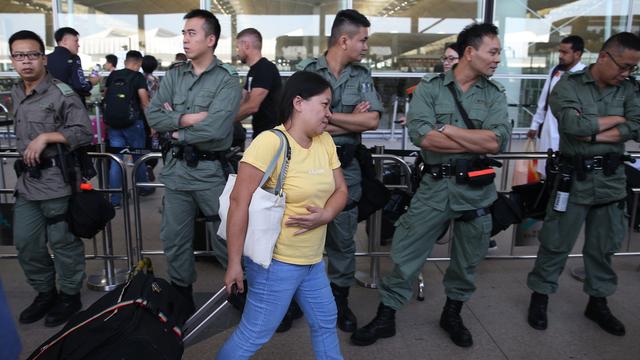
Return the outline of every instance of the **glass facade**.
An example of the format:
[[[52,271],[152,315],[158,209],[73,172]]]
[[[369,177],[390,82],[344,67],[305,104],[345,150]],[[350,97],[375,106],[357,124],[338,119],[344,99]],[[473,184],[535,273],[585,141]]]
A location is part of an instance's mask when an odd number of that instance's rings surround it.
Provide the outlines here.
[[[506,86],[510,112],[516,127],[526,128],[530,122],[544,80],[550,70],[557,62],[557,43],[571,33],[585,38],[586,48],[582,62],[589,63],[594,60],[604,40],[619,31],[640,32],[640,0],[449,0],[321,0],[307,1],[285,0],[186,0],[180,1],[158,0],[0,0],[0,92],[6,92],[16,76],[12,71],[7,40],[12,33],[22,29],[33,30],[44,38],[48,53],[54,48],[53,32],[57,27],[72,26],[80,32],[80,56],[87,72],[105,61],[104,56],[113,52],[122,60],[126,51],[133,49],[156,56],[161,64],[160,71],[165,70],[178,52],[182,52],[182,16],[192,8],[205,8],[215,13],[221,22],[222,32],[216,53],[219,58],[236,66],[242,73],[249,69],[236,60],[234,39],[237,33],[247,27],[257,28],[263,34],[263,55],[276,63],[286,77],[300,60],[325,52],[332,22],[337,10],[353,7],[366,15],[371,22],[368,56],[363,60],[373,71],[376,84],[386,108],[381,129],[393,128],[393,112],[395,100],[399,99],[397,108],[402,112],[406,89],[416,84],[425,73],[442,71],[441,57],[447,44],[453,42],[461,28],[475,21],[483,21],[488,13],[499,28],[503,47],[502,61],[495,78]]]
[[[640,11],[640,1],[616,0],[543,1],[531,0],[496,0],[493,21],[499,28],[503,48],[501,64],[496,73],[500,74],[500,80],[506,87],[511,116],[517,127],[529,127],[545,77],[558,62],[558,45],[561,39],[569,35],[578,35],[585,40],[585,50],[581,61],[586,64],[594,62],[602,45],[607,38],[616,33],[629,30],[638,32],[638,24],[631,26],[629,13]],[[537,78],[522,76],[534,74],[542,76]]]

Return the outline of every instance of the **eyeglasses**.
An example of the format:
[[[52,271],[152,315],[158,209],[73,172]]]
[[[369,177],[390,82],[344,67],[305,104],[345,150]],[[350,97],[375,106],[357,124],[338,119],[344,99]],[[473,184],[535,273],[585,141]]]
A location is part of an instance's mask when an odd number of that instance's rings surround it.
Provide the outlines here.
[[[11,54],[11,56],[14,60],[18,61],[22,61],[26,58],[30,60],[36,60],[45,54],[43,54],[39,52],[28,52],[26,53],[15,53]]]
[[[622,72],[627,72],[633,73],[637,71],[638,69],[638,65],[623,65],[619,64],[611,54],[607,51],[605,51],[605,52],[619,69],[621,73]]]
[[[449,56],[443,56],[439,59],[443,62],[453,62],[459,60],[459,57]]]

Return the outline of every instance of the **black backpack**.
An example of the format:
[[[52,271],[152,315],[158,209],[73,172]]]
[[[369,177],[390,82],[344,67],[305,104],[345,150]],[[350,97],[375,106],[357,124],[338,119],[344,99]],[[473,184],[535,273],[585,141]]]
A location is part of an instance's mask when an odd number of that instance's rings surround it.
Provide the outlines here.
[[[104,111],[104,119],[106,124],[115,129],[122,129],[132,126],[136,120],[140,118],[140,108],[139,101],[137,97],[137,89],[134,88],[134,79],[139,73],[125,69],[114,72],[110,75],[111,79],[103,101]]]
[[[62,330],[39,346],[30,356],[28,360],[51,360],[55,359],[76,360],[84,359],[97,360],[119,359],[126,360],[166,359],[177,360],[181,359],[184,349],[181,330],[189,315],[189,307],[186,299],[167,281],[153,276],[150,259],[144,259],[138,266],[133,277],[126,283],[102,297],[85,310],[73,316]]]

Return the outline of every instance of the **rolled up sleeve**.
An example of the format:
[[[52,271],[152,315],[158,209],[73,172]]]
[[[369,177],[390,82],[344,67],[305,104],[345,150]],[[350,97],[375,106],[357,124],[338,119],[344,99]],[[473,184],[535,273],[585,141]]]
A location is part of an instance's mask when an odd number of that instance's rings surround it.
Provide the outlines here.
[[[616,126],[620,133],[621,137],[621,141],[634,140],[637,142],[640,141],[640,93],[637,89],[636,83],[625,94],[624,110],[625,122]]]
[[[512,129],[512,125],[509,120],[507,108],[507,100],[504,92],[497,93],[488,110],[488,120],[483,122],[482,129],[489,130],[495,133],[499,146],[501,152],[506,152]]]
[[[565,75],[555,86],[550,96],[549,104],[553,114],[558,121],[558,126],[559,132],[579,137],[583,137],[590,136],[599,132],[598,116],[596,104],[591,104],[587,106],[583,106],[579,99],[579,91],[573,81],[569,80]]]
[[[407,119],[410,139],[414,145],[420,147],[422,140],[426,134],[434,129],[436,120],[433,97],[429,92],[429,84],[423,80],[419,84],[414,92],[412,100],[410,104],[410,110],[407,115]]]
[[[241,88],[237,77],[234,76],[226,78],[225,83],[215,95],[213,100],[209,106],[208,114],[204,120],[192,126],[180,129],[178,138],[188,144],[195,144],[207,141],[222,141],[229,144],[225,147],[230,147],[232,140],[232,136],[233,122],[238,111],[241,98]]]
[[[78,96],[74,94],[73,96],[65,97],[62,110],[63,114],[64,124],[58,131],[64,136],[67,141],[69,149],[72,150],[82,146],[89,145],[93,138],[93,134],[89,117],[86,109]]]
[[[147,120],[150,127],[157,131],[163,132],[170,131],[174,131],[180,129],[180,119],[183,113],[172,110],[165,109],[164,104],[167,103],[173,105],[173,97],[174,91],[179,89],[174,89],[174,79],[175,73],[168,72],[161,82],[158,91],[152,100],[147,110]]]

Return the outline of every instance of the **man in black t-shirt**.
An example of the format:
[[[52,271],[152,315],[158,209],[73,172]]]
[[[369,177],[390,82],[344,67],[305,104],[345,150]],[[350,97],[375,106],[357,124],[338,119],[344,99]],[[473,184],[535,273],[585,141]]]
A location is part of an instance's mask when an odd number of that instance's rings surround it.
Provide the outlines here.
[[[276,111],[279,95],[282,84],[278,69],[274,64],[262,56],[261,52],[262,44],[262,37],[259,31],[253,28],[247,28],[238,33],[236,43],[237,56],[242,63],[251,65],[244,85],[242,101],[236,118],[238,122],[252,114],[253,139],[262,131],[273,128],[280,123]]]
[[[132,125],[125,128],[109,128],[108,133],[110,146],[115,147],[121,147],[144,148],[146,137],[144,112],[149,104],[149,98],[146,81],[143,74],[139,72],[142,64],[143,56],[139,51],[132,50],[126,53],[125,68],[121,70],[113,71],[106,80],[106,86],[105,93],[108,94],[111,85],[118,79],[127,79],[131,81],[130,89],[134,91],[132,98],[132,111],[137,114],[137,118]],[[120,188],[122,183],[121,172],[117,165],[113,162],[110,169],[109,182],[111,188]],[[143,165],[137,168],[136,178],[137,182],[147,182],[146,168]],[[115,208],[121,206],[121,194],[115,193],[111,195],[111,201]],[[147,195],[153,192],[153,188],[149,189],[142,189],[139,195]],[[133,155],[134,162],[140,155]]]

